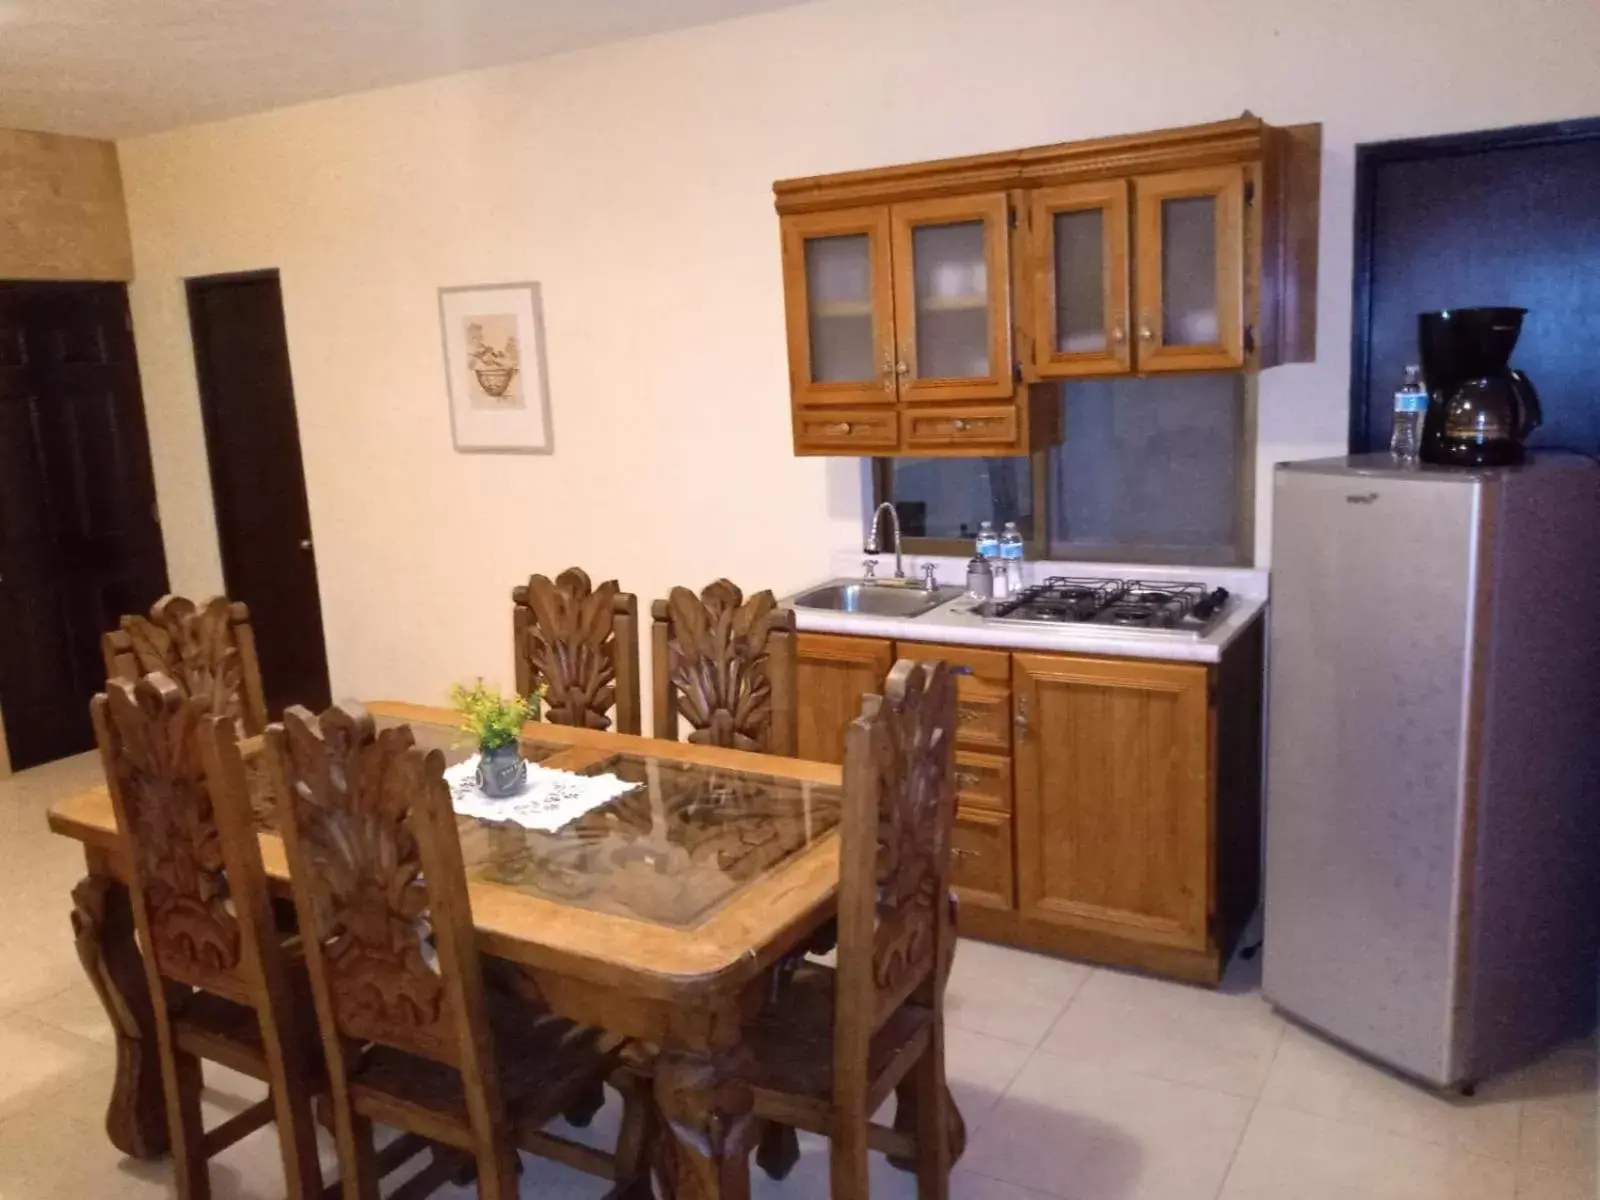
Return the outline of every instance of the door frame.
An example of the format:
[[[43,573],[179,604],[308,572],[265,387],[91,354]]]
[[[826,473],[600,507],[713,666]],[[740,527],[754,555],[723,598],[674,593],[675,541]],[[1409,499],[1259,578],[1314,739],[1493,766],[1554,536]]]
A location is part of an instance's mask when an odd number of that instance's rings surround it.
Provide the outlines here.
[[[1349,453],[1356,454],[1384,448],[1373,444],[1368,437],[1372,398],[1366,387],[1370,361],[1378,175],[1383,167],[1398,163],[1417,162],[1499,150],[1534,148],[1600,139],[1600,117],[1596,117],[1356,145],[1356,162],[1348,438]]]

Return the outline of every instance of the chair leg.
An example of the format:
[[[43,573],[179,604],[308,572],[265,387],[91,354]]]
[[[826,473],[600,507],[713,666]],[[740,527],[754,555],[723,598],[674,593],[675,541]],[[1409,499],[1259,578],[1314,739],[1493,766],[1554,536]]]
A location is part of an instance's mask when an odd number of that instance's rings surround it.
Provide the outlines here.
[[[370,1119],[353,1112],[347,1102],[336,1096],[333,1102],[335,1133],[339,1153],[341,1197],[345,1200],[380,1200],[379,1180],[372,1123]]]
[[[916,1097],[916,1163],[918,1200],[948,1200],[952,1157],[950,1133],[951,1108],[944,1068],[942,1031],[935,1030],[928,1047],[912,1070]]]
[[[605,1104],[605,1087],[603,1081],[597,1080],[591,1089],[587,1090],[570,1104],[563,1112],[563,1117],[570,1125],[580,1128],[587,1127]]]
[[[211,1200],[209,1167],[204,1148],[204,1131],[201,1107],[203,1080],[200,1060],[192,1055],[173,1050],[164,1066],[169,1092],[170,1141],[174,1164],[175,1187],[178,1200]]]
[[[480,1200],[517,1200],[519,1190],[518,1177],[520,1163],[515,1149],[502,1147],[492,1141],[480,1145],[477,1155],[477,1192]]]
[[[830,1135],[830,1195],[833,1200],[869,1200],[870,1192],[869,1176],[868,1115],[864,1113],[842,1113],[835,1114],[835,1125]]]
[[[767,1176],[775,1181],[781,1181],[789,1175],[800,1158],[798,1135],[794,1128],[777,1122],[762,1120],[759,1127],[756,1162]]]
[[[311,1097],[304,1088],[303,1081],[296,1075],[293,1083],[271,1089],[281,1156],[284,1170],[287,1200],[320,1200],[324,1188]]]

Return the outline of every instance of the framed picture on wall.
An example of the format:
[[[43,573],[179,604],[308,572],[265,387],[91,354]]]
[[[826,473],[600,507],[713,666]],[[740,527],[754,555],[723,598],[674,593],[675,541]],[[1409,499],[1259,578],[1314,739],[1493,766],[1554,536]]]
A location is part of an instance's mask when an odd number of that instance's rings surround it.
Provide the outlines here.
[[[540,289],[538,282],[440,288],[439,295],[441,330],[454,445],[458,451],[551,453],[553,444]]]

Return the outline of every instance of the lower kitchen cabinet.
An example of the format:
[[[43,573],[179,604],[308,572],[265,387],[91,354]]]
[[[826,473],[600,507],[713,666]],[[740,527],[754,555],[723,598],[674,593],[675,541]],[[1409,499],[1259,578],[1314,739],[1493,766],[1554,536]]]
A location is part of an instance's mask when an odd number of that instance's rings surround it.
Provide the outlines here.
[[[1210,828],[1208,669],[1200,664],[1033,654],[1014,655],[1018,910],[1027,919],[1142,943],[1203,951],[1208,934]]]
[[[842,764],[844,733],[851,721],[860,714],[863,695],[881,693],[885,677],[894,664],[893,644],[891,640],[803,633],[797,637],[797,688],[799,699],[798,758]]]
[[[801,756],[840,762],[845,728],[859,711],[862,694],[878,691],[895,658],[945,659],[960,669],[956,753],[957,812],[950,865],[961,934],[1202,983],[1216,983],[1259,897],[1263,622],[1257,619],[1211,664],[1073,654],[1007,652],[958,646],[814,634],[800,634]]]

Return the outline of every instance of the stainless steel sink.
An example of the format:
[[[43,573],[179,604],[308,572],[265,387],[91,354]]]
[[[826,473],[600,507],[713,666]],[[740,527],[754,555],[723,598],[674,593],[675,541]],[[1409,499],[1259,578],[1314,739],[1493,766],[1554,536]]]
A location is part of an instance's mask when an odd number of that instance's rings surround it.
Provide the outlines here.
[[[828,583],[795,596],[791,602],[795,607],[895,617],[916,617],[960,596],[963,588],[945,586],[929,591],[917,586],[897,586],[882,584],[865,584],[859,581],[838,580]]]

